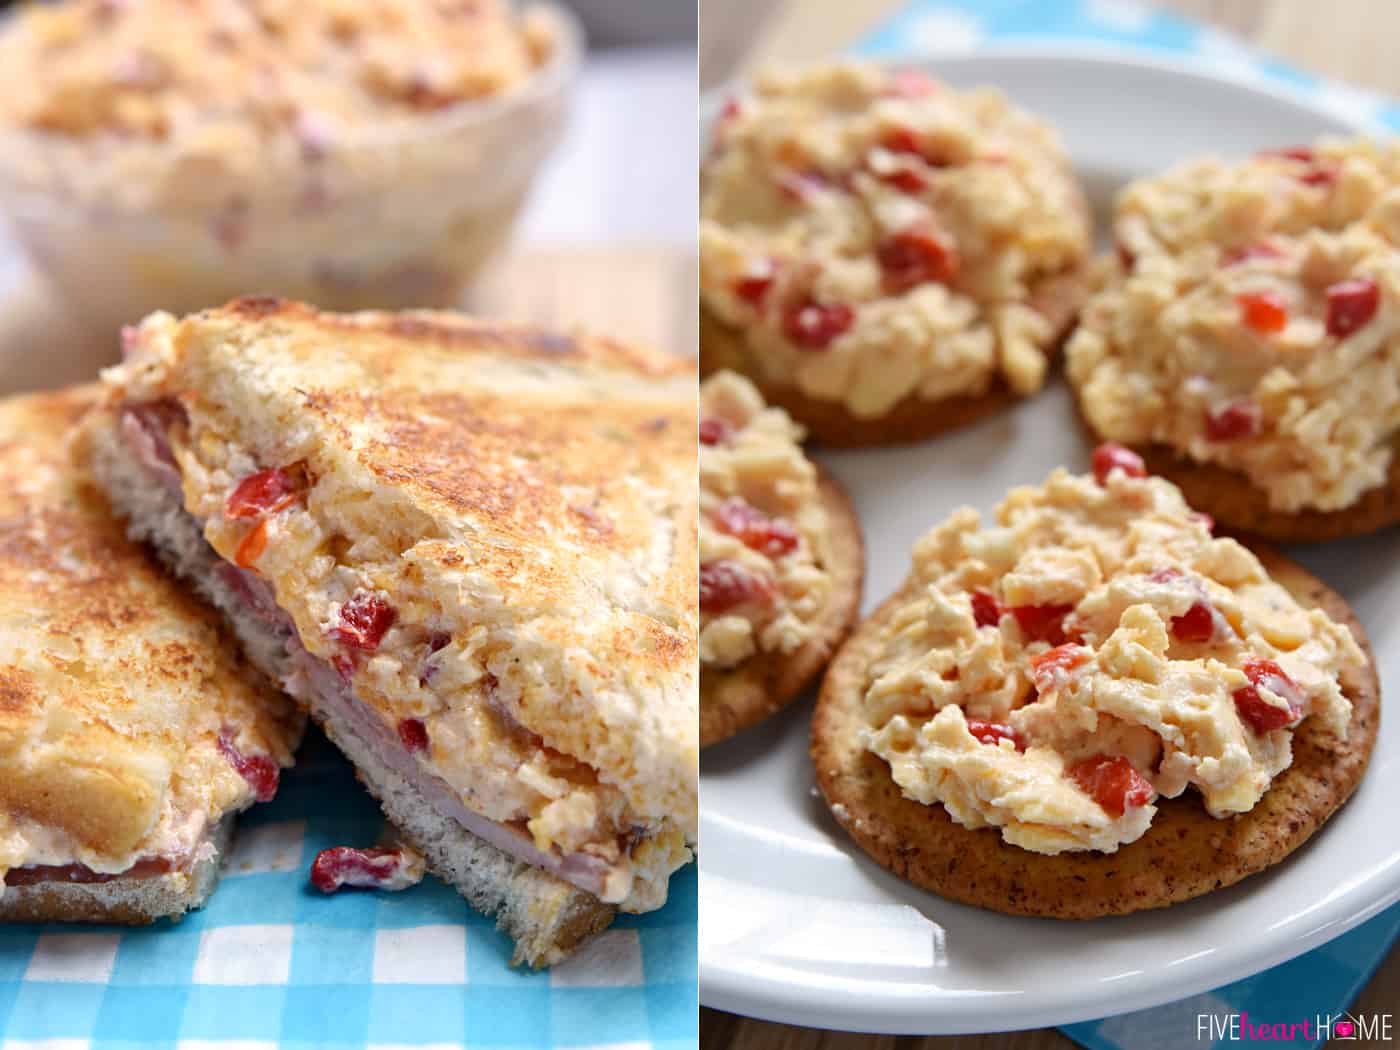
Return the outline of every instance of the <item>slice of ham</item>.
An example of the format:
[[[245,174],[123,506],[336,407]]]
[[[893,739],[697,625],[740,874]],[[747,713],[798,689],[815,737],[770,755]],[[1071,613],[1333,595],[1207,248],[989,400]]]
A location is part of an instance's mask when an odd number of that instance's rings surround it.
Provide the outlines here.
[[[82,864],[52,865],[36,865],[12,868],[5,873],[4,882],[6,886],[23,886],[49,882],[84,883],[88,884],[108,882],[119,879],[139,879],[157,877],[183,868],[189,858],[158,857],[142,857],[124,871],[113,873],[98,872]]]
[[[185,422],[187,418],[183,407],[176,401],[168,399],[162,401],[130,402],[123,406],[121,417],[122,437],[141,465],[165,487],[178,493],[181,489],[182,479],[167,436],[170,426],[177,422]]]
[[[308,652],[294,633],[287,643],[295,666],[294,677],[287,684],[293,693],[329,717],[344,724],[373,747],[388,766],[410,783],[438,812],[451,817],[471,833],[532,866],[539,867],[604,900],[618,900],[625,897],[631,882],[629,868],[625,863],[612,864],[599,857],[583,853],[564,854],[538,849],[522,823],[508,824],[491,820],[465,807],[457,793],[404,748],[395,731],[354,696],[351,688],[335,669]]]
[[[295,634],[291,618],[277,605],[272,587],[256,573],[238,567],[228,562],[220,562],[215,570],[221,581],[238,596],[248,610],[260,621],[280,633]]]

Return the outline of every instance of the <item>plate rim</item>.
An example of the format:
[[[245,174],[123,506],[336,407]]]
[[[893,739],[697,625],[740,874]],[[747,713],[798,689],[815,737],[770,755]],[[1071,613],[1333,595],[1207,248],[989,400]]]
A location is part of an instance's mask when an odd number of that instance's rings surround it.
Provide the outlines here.
[[[1130,1013],[1179,1001],[1272,968],[1334,939],[1400,901],[1400,871],[1392,885],[1370,899],[1358,899],[1359,889],[1322,911],[1304,933],[1286,938],[1247,960],[1214,954],[1186,979],[1172,984],[1169,994],[1156,993],[1146,976],[1101,987],[1066,1004],[1027,1006],[1005,1026],[989,1029],[972,1015],[972,1007],[1014,1011],[1016,992],[997,996],[942,994],[921,1012],[885,999],[874,1003],[837,999],[811,986],[760,980],[726,967],[698,946],[701,1006],[780,1023],[873,1034],[924,1035],[1015,1031],[1072,1024]],[[1378,120],[1363,120],[1287,82],[1263,76],[1252,77],[1212,60],[1119,43],[1051,40],[987,44],[968,51],[856,54],[853,59],[884,66],[938,69],[987,61],[1046,60],[1074,65],[1149,70],[1174,77],[1184,77],[1205,86],[1224,86],[1329,119],[1355,134],[1395,135]],[[700,95],[699,113],[702,141],[724,98],[742,82],[742,76],[728,79]],[[698,876],[702,924],[706,881],[702,858]],[[947,1009],[961,998],[964,1010]],[[705,784],[701,779],[701,822]]]
[[[1153,70],[1212,84],[1224,83],[1236,89],[1286,103],[1350,126],[1354,132],[1391,136],[1397,133],[1379,120],[1361,120],[1290,82],[1263,74],[1257,77],[1246,75],[1223,62],[1202,56],[1180,54],[1148,46],[1114,41],[1054,39],[984,43],[971,50],[922,51],[898,53],[866,53],[859,44],[854,52],[829,57],[888,67],[930,67],[988,60],[1047,59],[1079,63]],[[748,78],[741,72],[700,93],[698,112],[702,136],[713,121],[727,96]],[[1335,81],[1318,75],[1319,86]],[[785,62],[772,64],[781,68],[799,63]]]

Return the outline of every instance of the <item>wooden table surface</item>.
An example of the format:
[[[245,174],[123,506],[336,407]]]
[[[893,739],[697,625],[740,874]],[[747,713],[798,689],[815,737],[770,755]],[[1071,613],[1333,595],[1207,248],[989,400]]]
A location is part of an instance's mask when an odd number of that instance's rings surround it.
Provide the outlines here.
[[[1300,66],[1374,89],[1400,96],[1400,63],[1395,60],[1395,41],[1400,38],[1400,3],[1344,0],[1315,3],[1304,0],[1169,0],[1159,5],[1217,25]],[[904,3],[900,0],[700,0],[700,73],[702,89],[713,86],[749,66],[767,61],[804,61],[834,54]],[[896,1037],[836,1033],[757,1021],[712,1010],[701,1010],[701,1050],[1041,1050],[1069,1050],[1077,1045],[1053,1029],[979,1036],[937,1037]],[[1393,1012],[1400,1001],[1400,948],[1392,954],[1353,1006],[1353,1013]],[[1192,1033],[1182,1032],[1182,1046],[1189,1045]],[[1337,1046],[1360,1046],[1352,1041]]]
[[[697,322],[695,287],[697,278],[694,254],[677,245],[630,245],[622,247],[530,244],[516,247],[488,271],[469,295],[465,307],[475,313],[557,327],[577,326],[690,356],[695,353]],[[94,380],[99,369],[115,362],[120,352],[116,333],[86,329],[73,318],[54,289],[33,270],[22,266],[0,285],[0,298],[6,306],[0,317],[0,394],[57,387]],[[0,242],[0,254],[14,250],[8,243]]]

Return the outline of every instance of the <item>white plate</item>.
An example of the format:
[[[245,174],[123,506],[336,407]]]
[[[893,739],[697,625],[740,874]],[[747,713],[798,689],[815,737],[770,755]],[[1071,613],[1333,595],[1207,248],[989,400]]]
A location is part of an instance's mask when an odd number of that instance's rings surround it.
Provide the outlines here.
[[[912,887],[872,863],[833,821],[815,790],[806,739],[810,703],[703,755],[699,941],[702,1003],[709,1006],[787,1023],[887,1033],[1000,1031],[1079,1021],[1153,1006],[1222,985],[1286,960],[1345,931],[1400,898],[1400,843],[1393,800],[1400,794],[1400,718],[1386,718],[1369,773],[1352,801],[1303,849],[1270,871],[1196,901],[1153,913],[1076,923],[1011,917],[958,905]],[[1241,154],[1348,128],[1306,100],[1157,59],[1037,50],[974,55],[931,62],[930,69],[956,84],[994,83],[1059,127],[1101,214],[1111,191],[1125,180],[1199,153]],[[907,572],[911,544],[952,509],[966,503],[988,512],[1010,486],[1038,482],[1057,464],[1087,470],[1087,451],[1076,429],[1065,389],[1058,381],[1032,401],[968,430],[911,448],[823,455],[822,459],[849,488],[865,526],[869,556],[865,609],[893,591]],[[1400,696],[1400,529],[1385,535],[1297,551],[1298,557],[1347,597],[1372,635],[1387,695]]]

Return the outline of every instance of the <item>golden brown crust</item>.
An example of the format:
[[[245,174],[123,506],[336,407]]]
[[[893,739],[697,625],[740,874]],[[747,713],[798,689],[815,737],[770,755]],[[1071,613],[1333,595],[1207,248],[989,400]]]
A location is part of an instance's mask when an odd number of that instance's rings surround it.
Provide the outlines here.
[[[390,340],[381,345],[382,363],[399,372],[412,367],[413,346],[480,353],[498,353],[627,370],[656,377],[683,376],[694,370],[692,365],[683,359],[600,336],[561,332],[517,323],[508,324],[442,311],[365,312],[340,314],[322,311],[309,304],[272,296],[247,296],[200,314],[207,319],[227,318],[248,321],[280,321],[355,335],[378,334]]]
[[[1354,707],[1348,740],[1341,743],[1310,719],[1293,736],[1294,759],[1251,812],[1220,821],[1208,815],[1194,793],[1161,802],[1152,826],[1143,837],[1112,854],[1077,852],[1046,857],[1005,843],[995,828],[970,830],[954,822],[942,806],[926,806],[903,797],[886,764],[861,746],[859,734],[865,676],[883,623],[906,596],[895,594],[859,627],[828,670],[812,725],[811,749],[820,788],[840,823],[879,864],[921,887],[961,902],[1013,914],[1070,919],[1084,919],[1166,906],[1227,886],[1279,862],[1304,842],[1348,799],[1364,772],[1380,728],[1379,685],[1366,633],[1343,598],[1295,563],[1268,548],[1256,549],[1268,572],[1304,606],[1320,608],[1350,628],[1368,659],[1367,666],[1345,668],[1341,686]]]
[[[1256,536],[1274,543],[1310,543],[1365,535],[1400,522],[1400,435],[1393,442],[1392,459],[1386,482],[1366,492],[1355,505],[1336,511],[1305,510],[1288,514],[1269,508],[1267,494],[1243,474],[1215,464],[1195,462],[1164,445],[1133,446],[1151,473],[1177,484],[1190,507],[1210,515],[1221,529]],[[1095,445],[1106,440],[1091,427],[1075,390],[1075,410],[1081,430]]]
[[[727,368],[745,375],[755,384],[768,404],[782,408],[805,427],[812,442],[833,447],[857,447],[911,443],[966,426],[1005,409],[1019,399],[999,377],[985,394],[929,401],[915,394],[906,396],[882,416],[871,418],[854,417],[838,402],[811,398],[791,384],[770,380],[740,332],[719,320],[702,303],[700,309],[700,367],[702,376]],[[1054,334],[1045,351],[1052,360],[1070,330],[1088,293],[1087,264],[1041,282],[1031,296],[1030,304],[1050,321]]]
[[[216,747],[217,735],[227,726],[243,749],[289,764],[302,724],[288,701],[248,668],[223,632],[217,616],[162,573],[143,550],[131,542],[87,476],[69,460],[68,442],[79,419],[97,399],[94,387],[0,401],[0,823],[23,822],[59,832],[106,864],[142,854],[168,803],[211,811],[212,819],[251,801],[251,790]],[[0,856],[0,868],[24,862],[24,846],[16,855]]]
[[[555,924],[542,924],[542,933],[536,937],[516,939],[511,965],[525,965],[533,969],[540,969],[555,965],[573,953],[587,940],[608,927],[616,916],[616,908],[595,901],[588,905],[574,907],[565,911]]]
[[[660,508],[645,504],[635,493],[671,491],[670,473],[696,471],[694,363],[669,355],[577,333],[566,334],[440,312],[333,314],[298,302],[254,297],[187,318],[177,343],[178,371],[198,357],[199,381],[229,381],[228,366],[277,368],[296,388],[278,423],[311,426],[327,448],[352,453],[374,481],[406,493],[419,511],[433,519],[431,532],[475,534],[492,539],[492,556],[477,567],[494,575],[505,590],[525,600],[552,602],[574,591],[593,558],[609,560],[649,548]],[[677,507],[676,547],[666,573],[648,582],[650,593],[672,608],[691,609],[696,603],[692,507]],[[615,656],[633,662],[644,654],[672,668],[692,663],[695,649],[667,636],[639,649],[629,637]],[[462,544],[419,535],[421,554],[450,570],[465,564]],[[240,394],[258,394],[254,376],[252,380]],[[558,556],[541,560],[540,550],[552,550]]]
[[[817,622],[815,637],[791,654],[757,653],[734,669],[702,671],[700,690],[700,743],[703,748],[729,738],[773,714],[800,696],[824,667],[848,635],[858,616],[864,576],[864,546],[859,520],[843,486],[818,465],[820,497],[827,513],[830,533],[832,588],[830,597]]]
[[[106,375],[111,401],[177,399],[189,415],[185,502],[224,559],[233,560],[235,530],[221,513],[231,479],[253,462],[262,467],[301,464],[313,494],[289,514],[334,537],[332,557],[397,610],[399,639],[410,648],[421,630],[480,640],[460,647],[460,660],[477,671],[491,661],[508,718],[538,736],[545,746],[596,771],[602,784],[623,793],[635,816],[656,824],[674,818],[689,835],[696,819],[698,595],[697,395],[693,361],[578,333],[558,333],[442,312],[336,314],[279,299],[244,299],[184,318],[148,317],[125,366]],[[342,601],[336,576],[305,557],[280,557],[286,546],[268,551],[257,565],[314,656],[331,658],[323,622]],[[360,667],[356,694],[394,724],[421,701],[392,689],[391,676]],[[482,690],[445,690],[447,715],[481,703]]]

